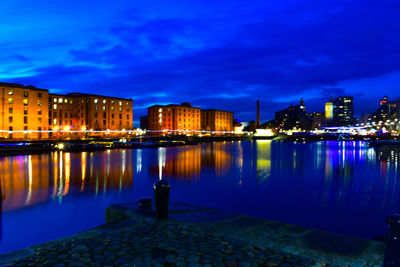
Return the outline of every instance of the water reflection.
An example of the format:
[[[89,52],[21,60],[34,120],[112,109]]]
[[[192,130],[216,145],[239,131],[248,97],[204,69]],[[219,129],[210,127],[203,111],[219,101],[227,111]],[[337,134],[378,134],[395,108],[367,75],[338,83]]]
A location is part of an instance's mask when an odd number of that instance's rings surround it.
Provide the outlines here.
[[[116,190],[120,191],[125,187],[132,186],[133,176],[133,168],[132,164],[127,164],[130,160],[131,154],[124,151],[114,154],[112,158],[109,152],[105,151],[94,154],[85,152],[79,153],[74,153],[56,152],[49,154],[17,156],[13,157],[4,157],[0,158],[0,176],[2,179],[2,192],[5,197],[3,201],[3,211],[8,211],[45,202],[49,199],[56,198],[61,205],[64,197],[70,194],[82,192],[95,192],[96,194],[100,191],[104,193],[108,190]],[[87,166],[90,163],[89,172]]]
[[[270,176],[271,172],[271,140],[258,140],[256,141],[257,149],[257,178],[258,176],[260,182],[262,182]]]
[[[157,152],[158,160],[158,165],[153,164],[149,168],[149,176],[153,177],[157,175],[159,179],[166,178],[185,180],[198,180],[200,177],[202,168],[211,168],[214,172],[216,177],[220,177],[230,170],[233,164],[232,159],[232,155],[227,151],[225,151],[227,144],[223,142],[222,143],[206,144],[202,146],[190,146],[177,149],[158,148]]]
[[[0,189],[2,193],[0,219],[3,219],[3,240],[0,244],[0,252],[11,247],[6,239],[8,226],[9,239],[22,229],[30,229],[29,220],[25,223],[21,218],[34,218],[39,210],[42,214],[34,228],[38,233],[46,232],[43,222],[52,221],[55,213],[66,222],[58,230],[61,234],[68,229],[69,234],[95,226],[87,224],[87,228],[79,227],[93,219],[98,225],[104,222],[104,207],[109,204],[134,200],[152,193],[152,183],[160,178],[171,179],[171,199],[245,213],[253,215],[336,232],[369,238],[374,235],[383,235],[386,228],[385,217],[395,212],[400,212],[400,190],[398,166],[399,151],[388,152],[387,157],[366,146],[365,142],[336,142],[296,143],[269,141],[239,142],[227,142],[205,143],[200,145],[164,148],[75,153],[57,152],[47,154],[5,157],[0,157]],[[77,209],[82,206],[81,220],[77,222],[75,214]],[[46,227],[57,227],[63,222],[58,222]],[[26,246],[25,235],[21,235],[21,242]],[[35,212],[28,213],[30,209],[25,207],[35,207]],[[73,208],[65,210],[68,205]]]

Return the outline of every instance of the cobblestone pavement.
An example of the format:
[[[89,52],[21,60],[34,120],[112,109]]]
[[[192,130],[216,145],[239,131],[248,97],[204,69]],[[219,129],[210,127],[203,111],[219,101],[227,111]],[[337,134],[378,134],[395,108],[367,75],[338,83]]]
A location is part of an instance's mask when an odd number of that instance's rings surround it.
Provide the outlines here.
[[[186,224],[172,221],[158,222],[152,219],[145,219],[141,221],[124,222],[122,228],[118,223],[109,227],[100,228],[90,231],[82,236],[73,238],[64,242],[58,242],[37,248],[34,255],[8,264],[10,266],[54,266],[58,267],[67,266],[188,266],[192,267],[199,266],[282,266],[286,267],[295,266],[325,266],[321,264],[317,265],[311,260],[263,247],[252,246],[242,241],[219,235],[212,227]]]
[[[309,229],[211,209],[201,210],[197,213],[193,210],[171,214],[169,220],[158,221],[153,218],[132,213],[132,209],[124,209],[129,211],[130,215],[125,220],[107,224],[75,235],[32,247],[10,257],[8,261],[0,258],[0,262],[6,262],[2,266],[166,266],[222,266],[234,267],[239,266],[280,266],[285,267],[316,266],[381,266],[382,257],[364,256],[372,254],[371,245],[351,238],[345,242],[339,241],[337,235],[327,237],[327,233]],[[348,247],[340,245],[325,253],[331,247],[324,247],[331,237],[335,239],[333,243],[348,244]],[[313,240],[321,245],[315,250]],[[313,253],[306,249],[310,242]],[[119,217],[118,211],[110,217]],[[340,254],[333,254],[336,250]]]

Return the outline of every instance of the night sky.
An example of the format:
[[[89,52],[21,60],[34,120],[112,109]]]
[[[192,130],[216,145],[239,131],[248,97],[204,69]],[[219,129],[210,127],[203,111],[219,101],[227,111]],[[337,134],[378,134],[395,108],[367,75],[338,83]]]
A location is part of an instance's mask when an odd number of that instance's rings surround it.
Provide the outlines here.
[[[1,2],[0,11],[0,82],[15,82],[49,89],[53,93],[82,92],[133,98],[135,127],[140,116],[145,115],[147,107],[154,104],[189,102],[198,107],[229,110],[235,112],[235,117],[243,121],[255,120],[256,100],[261,100],[261,120],[265,121],[273,118],[275,111],[297,103],[300,97],[304,98],[308,111],[323,111],[323,106],[330,96],[354,95],[356,115],[377,109],[379,98],[387,94],[392,99],[400,97],[400,1],[341,0],[235,1],[126,1],[72,0],[66,1],[15,0]]]

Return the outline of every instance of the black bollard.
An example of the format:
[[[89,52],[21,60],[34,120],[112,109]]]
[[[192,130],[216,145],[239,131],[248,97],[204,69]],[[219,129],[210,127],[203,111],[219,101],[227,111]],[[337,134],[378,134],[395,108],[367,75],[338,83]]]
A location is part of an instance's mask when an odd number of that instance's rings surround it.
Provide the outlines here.
[[[170,186],[167,181],[163,180],[158,180],[153,186],[155,205],[156,215],[157,219],[167,219],[168,217],[169,194],[170,190]]]
[[[385,267],[400,266],[400,252],[399,254],[400,248],[400,214],[396,214],[387,218],[387,222],[389,225],[389,229],[386,238],[386,250],[385,254],[384,265]]]

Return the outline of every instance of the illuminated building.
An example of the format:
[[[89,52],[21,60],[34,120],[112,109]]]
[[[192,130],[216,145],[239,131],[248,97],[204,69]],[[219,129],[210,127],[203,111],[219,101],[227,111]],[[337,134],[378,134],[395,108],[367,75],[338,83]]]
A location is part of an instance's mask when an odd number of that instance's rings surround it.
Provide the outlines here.
[[[304,130],[310,130],[312,127],[312,121],[307,115],[305,111],[305,107],[303,99],[301,99],[299,104],[294,106],[290,104],[290,107],[275,113],[275,121],[266,123],[269,125],[274,124],[280,129],[286,130],[290,130],[294,128]]]
[[[351,96],[342,96],[344,97],[339,97],[334,100],[333,103],[334,108],[333,111],[333,120],[335,125],[340,126],[346,126],[353,125],[354,123],[354,118],[353,97]]]
[[[183,103],[180,105],[176,105],[172,104],[167,106],[155,105],[148,108],[148,131],[164,131],[165,134],[169,133],[173,133],[177,134],[182,133],[195,133],[191,131],[200,131],[201,127],[200,120],[201,120],[200,113],[200,108],[193,107],[188,103]]]
[[[333,100],[331,96],[329,102],[325,103],[325,119],[330,120],[334,119],[333,118],[333,114],[334,116],[333,111]]]
[[[314,129],[318,129],[322,126],[323,126],[326,116],[327,115],[321,112],[312,112],[307,114],[312,120],[312,128]]]
[[[400,109],[398,108],[400,103],[400,101],[399,100],[395,101],[389,101],[388,97],[384,96],[379,102],[379,105],[378,109],[369,116],[368,121],[372,121],[376,123],[382,122],[386,122],[388,120],[392,120],[399,119],[398,115]]]
[[[56,94],[49,94],[48,89],[42,89],[31,86],[25,86],[17,84],[0,83],[0,91],[1,95],[0,100],[1,109],[0,116],[0,138],[8,138],[39,139],[51,137],[58,137],[62,135],[77,134],[84,135],[86,130],[101,131],[105,132],[97,134],[104,134],[108,131],[120,131],[133,129],[133,117],[132,100],[120,98],[78,93],[71,93],[66,95]]]
[[[228,111],[217,110],[211,109],[207,109],[209,110],[201,110],[201,126],[202,130],[211,131],[229,131],[229,132],[233,131],[233,113]]]
[[[18,84],[0,83],[0,131],[0,138],[13,138],[34,139],[47,138],[49,133],[41,131],[48,131],[48,90],[37,88],[33,86],[25,86]]]
[[[62,135],[68,134],[69,131],[75,131],[86,130],[86,99],[83,97],[76,97],[64,95],[56,94],[49,94],[49,128],[53,131],[50,136],[56,137]]]
[[[79,109],[76,114],[81,114],[81,118],[77,115],[76,119],[81,127],[86,127],[86,129],[96,131],[103,131],[108,130],[113,131],[117,130],[117,131],[133,129],[132,120],[133,122],[133,100],[121,98],[79,93],[70,93],[64,97],[73,97],[77,100],[75,102],[76,104],[75,109]]]

